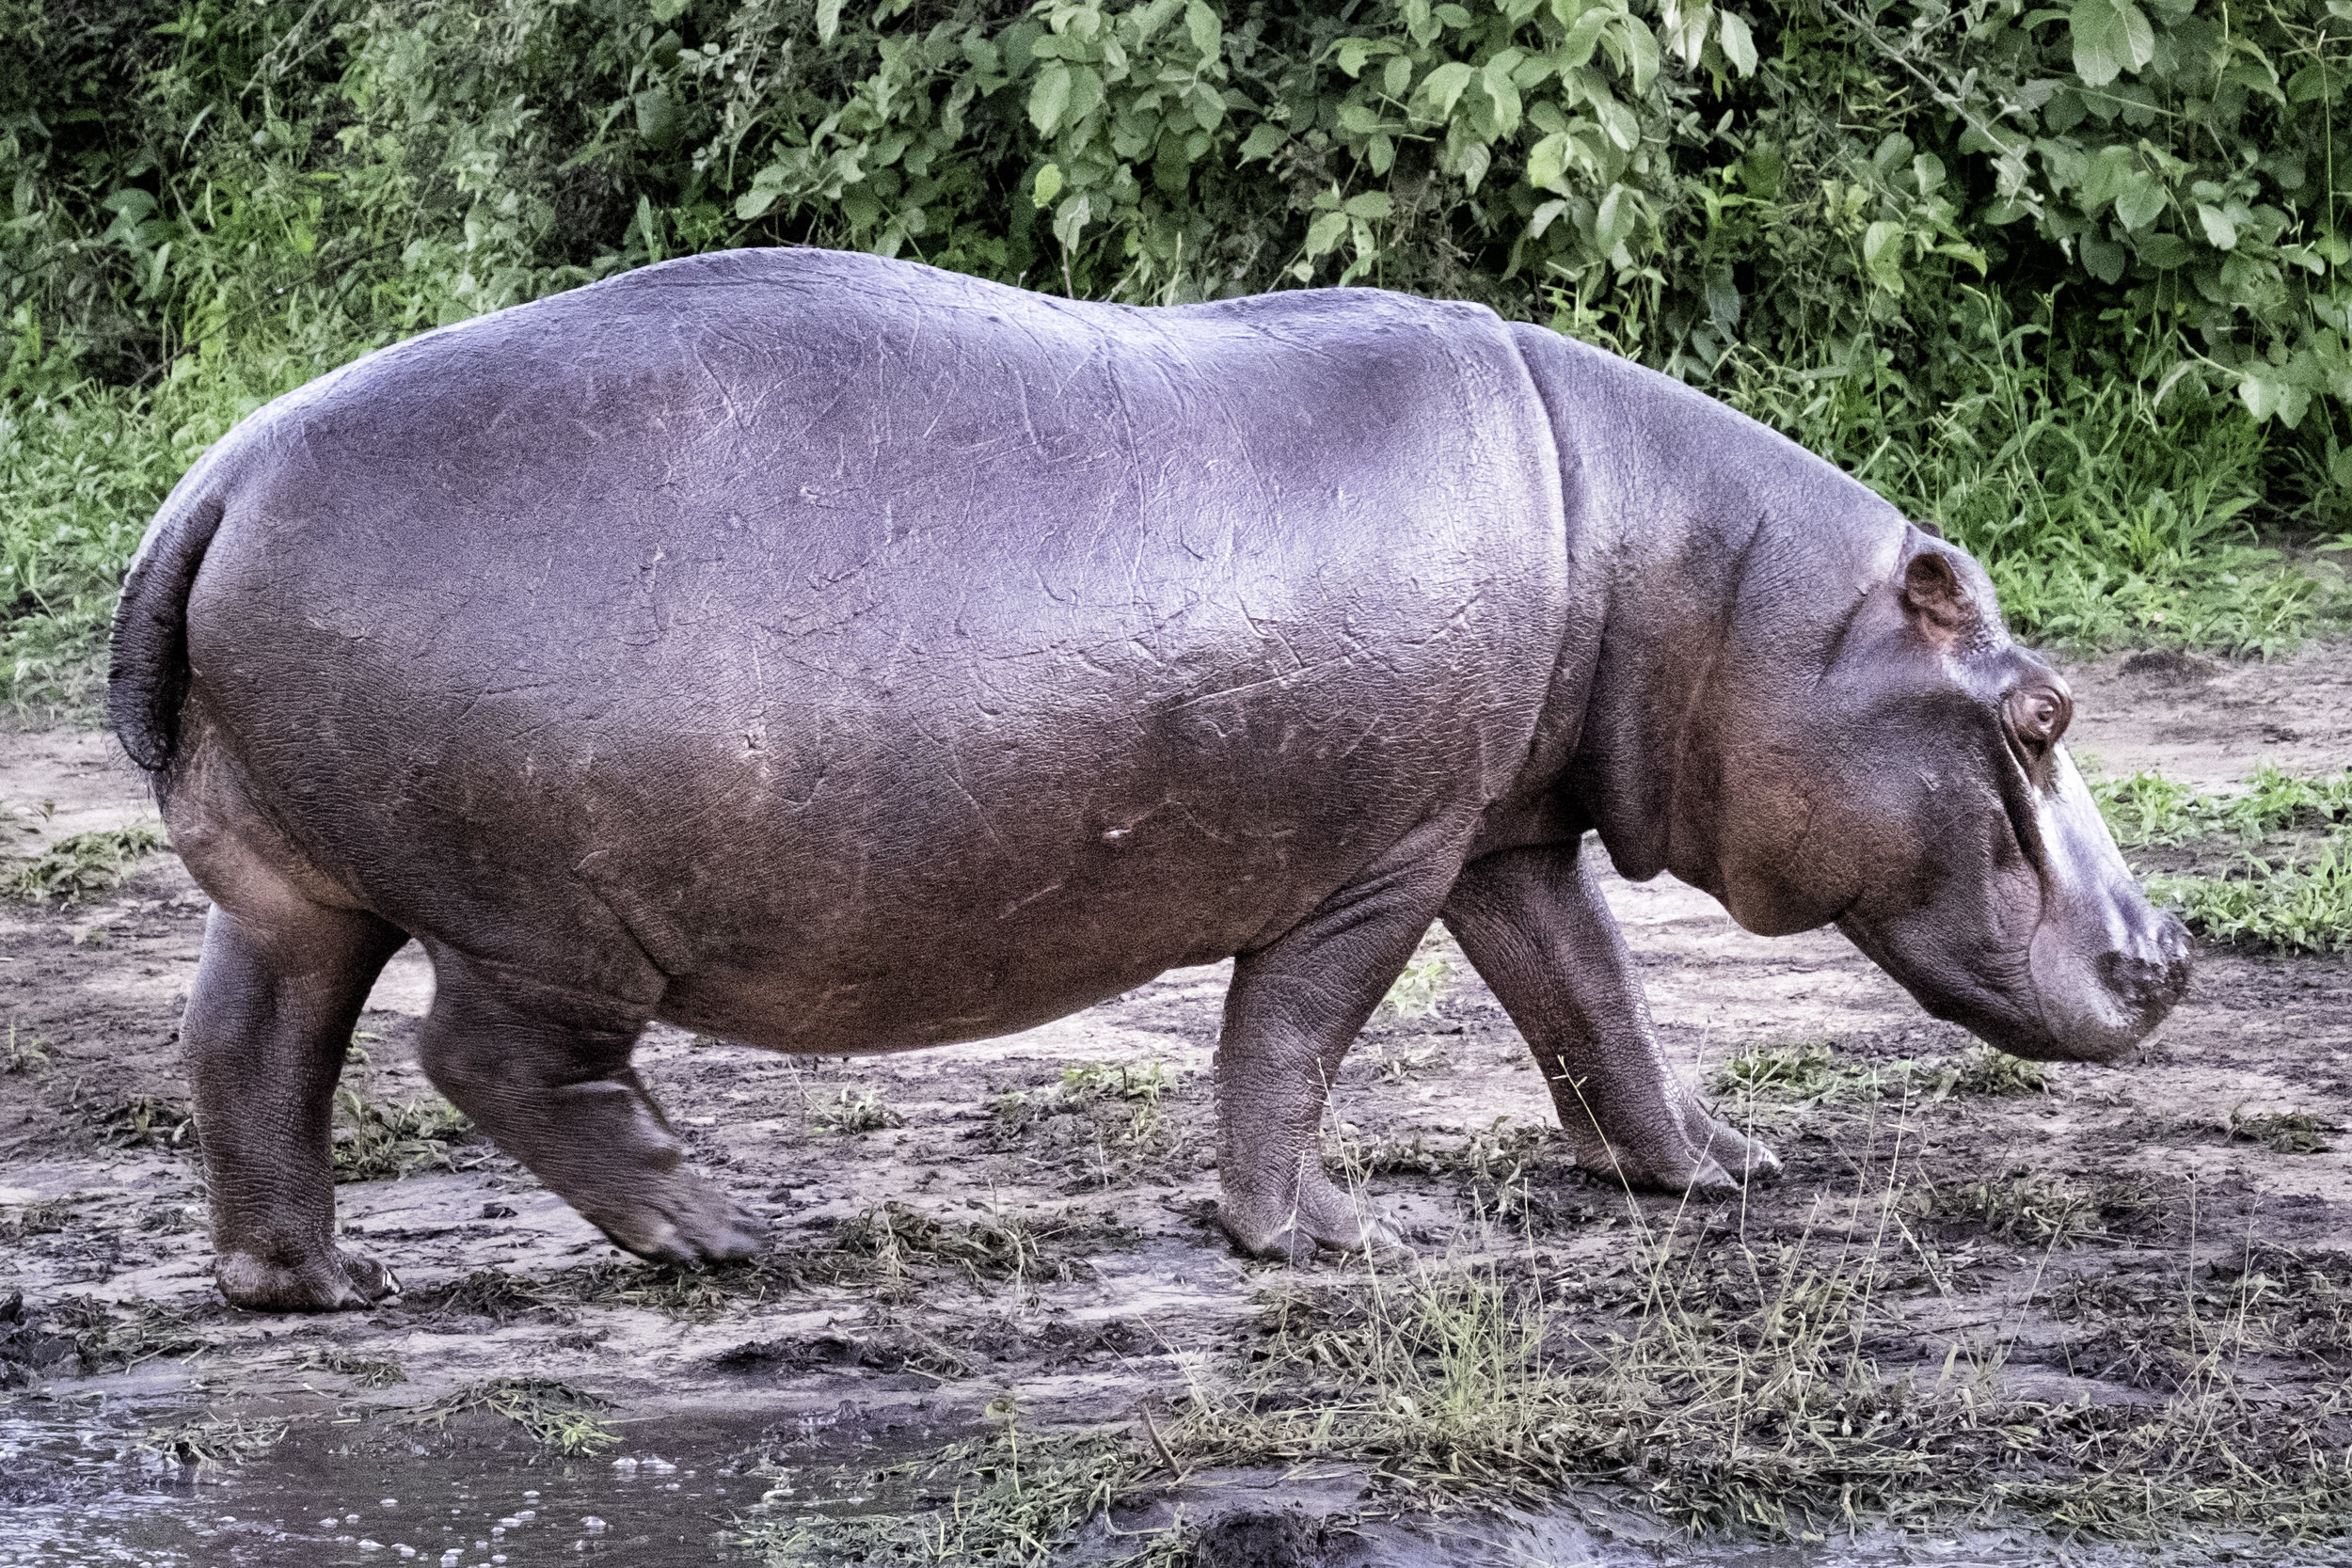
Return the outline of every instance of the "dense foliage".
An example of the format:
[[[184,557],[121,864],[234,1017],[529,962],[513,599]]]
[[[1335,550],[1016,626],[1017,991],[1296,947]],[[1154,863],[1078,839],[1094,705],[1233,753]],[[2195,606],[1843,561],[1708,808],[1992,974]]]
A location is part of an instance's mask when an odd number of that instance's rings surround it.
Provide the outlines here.
[[[0,642],[19,703],[59,695],[159,487],[243,408],[392,337],[694,248],[799,241],[877,249],[1052,291],[1156,303],[1306,284],[1361,282],[1467,297],[1607,343],[1726,396],[1833,456],[1985,554],[2024,627],[2062,640],[2152,636],[2266,650],[2309,626],[2325,581],[2246,548],[2249,523],[2323,540],[2351,526],[2340,498],[2352,474],[2352,258],[2332,116],[2352,79],[2352,0],[2086,0],[2034,9],[2019,0],[0,0],[0,309],[10,328],[0,404]]]

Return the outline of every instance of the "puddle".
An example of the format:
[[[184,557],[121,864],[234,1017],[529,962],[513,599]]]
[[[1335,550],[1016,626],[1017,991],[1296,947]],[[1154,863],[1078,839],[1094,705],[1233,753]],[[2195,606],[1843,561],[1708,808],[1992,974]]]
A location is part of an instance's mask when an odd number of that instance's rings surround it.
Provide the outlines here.
[[[277,1446],[248,1464],[189,1466],[133,1449],[137,1421],[84,1412],[80,1418],[0,1415],[1,1568],[74,1568],[97,1564],[208,1568],[382,1568],[402,1562],[441,1568],[531,1568],[600,1561],[644,1568],[759,1562],[759,1556],[730,1545],[730,1527],[776,1481],[746,1471],[762,1458],[782,1459],[801,1510],[835,1516],[877,1505],[859,1483],[876,1461],[865,1441],[845,1444],[860,1452],[831,1455],[833,1417],[695,1417],[635,1423],[627,1447],[592,1461],[540,1456],[525,1438],[499,1436],[504,1447],[458,1441],[386,1446],[383,1422],[370,1422],[373,1441],[358,1441],[357,1426],[318,1419],[297,1421]]]

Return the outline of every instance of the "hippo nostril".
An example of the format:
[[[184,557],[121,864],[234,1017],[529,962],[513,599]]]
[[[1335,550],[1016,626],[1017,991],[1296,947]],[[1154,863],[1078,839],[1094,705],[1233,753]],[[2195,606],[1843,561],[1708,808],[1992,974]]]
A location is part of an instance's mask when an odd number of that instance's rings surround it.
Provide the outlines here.
[[[2175,922],[2169,922],[2150,946],[2153,953],[2145,957],[2123,951],[2111,951],[2103,956],[2098,964],[2101,979],[2114,998],[2127,1010],[2144,1016],[2169,1010],[2185,990],[2189,973],[2186,935]]]

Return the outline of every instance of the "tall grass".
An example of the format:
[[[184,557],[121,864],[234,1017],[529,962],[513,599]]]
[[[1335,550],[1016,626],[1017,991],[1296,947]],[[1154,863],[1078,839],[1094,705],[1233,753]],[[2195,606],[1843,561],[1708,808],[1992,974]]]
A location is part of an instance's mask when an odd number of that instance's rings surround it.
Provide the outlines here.
[[[2050,348],[2051,324],[2062,302],[2043,298],[2028,320],[1995,296],[1972,292],[1946,373],[1964,391],[1940,407],[1925,411],[1887,367],[1835,363],[1805,370],[1745,367],[1730,395],[1735,404],[1845,467],[1914,518],[1969,548],[1988,569],[2011,629],[2031,640],[2078,651],[2108,645],[2183,645],[2268,657],[2291,648],[2344,610],[2341,572],[2295,566],[2259,540],[2254,524],[2264,517],[2269,436],[2232,404],[2204,395],[2184,376],[2131,380],[2073,368]]]

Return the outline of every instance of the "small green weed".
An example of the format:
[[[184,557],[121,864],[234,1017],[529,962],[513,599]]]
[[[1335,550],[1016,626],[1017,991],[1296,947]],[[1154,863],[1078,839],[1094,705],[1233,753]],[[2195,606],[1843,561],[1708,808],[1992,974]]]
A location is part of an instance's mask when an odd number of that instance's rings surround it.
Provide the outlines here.
[[[1925,1074],[1929,1098],[1939,1101],[1954,1096],[2010,1097],[2049,1093],[2050,1070],[2044,1064],[2014,1056],[1989,1046],[1980,1046],[1935,1066]]]
[[[1180,1081],[1178,1071],[1163,1061],[1153,1060],[1139,1064],[1088,1062],[1066,1067],[1055,1097],[1060,1108],[1078,1109],[1104,1099],[1156,1103]]]
[[[596,1413],[612,1408],[610,1402],[560,1381],[547,1378],[503,1376],[468,1386],[405,1414],[407,1424],[443,1427],[455,1415],[480,1410],[514,1422],[543,1449],[562,1458],[589,1457],[617,1445],[621,1439],[609,1421]]]
[[[1451,966],[1446,957],[1425,952],[1407,963],[1382,999],[1380,1010],[1402,1021],[1435,1016],[1451,984]]]
[[[2145,771],[2123,778],[2095,781],[2090,786],[2091,795],[2118,845],[2125,848],[2178,847],[2203,837],[2213,830],[2218,813],[2214,799],[2196,790],[2194,786]]]
[[[45,1200],[0,1211],[0,1242],[16,1243],[28,1237],[62,1233],[78,1201],[71,1197]]]
[[[167,847],[160,828],[151,824],[135,823],[121,828],[87,832],[61,840],[0,881],[0,893],[23,902],[83,903],[119,885],[144,856]]]
[[[1831,1094],[1839,1087],[1841,1078],[1831,1041],[1823,1037],[1789,1043],[1754,1046],[1725,1060],[1711,1083],[1712,1091],[1721,1097],[1761,1096],[1788,1100],[1809,1100]]]
[[[2331,1147],[2324,1141],[2324,1135],[2342,1129],[2301,1112],[2247,1113],[2242,1106],[2231,1110],[2224,1127],[2230,1140],[2256,1144],[2281,1154],[2301,1155],[2327,1152]]]
[[[879,1089],[868,1088],[859,1092],[844,1086],[833,1101],[817,1102],[810,1108],[811,1120],[821,1129],[834,1133],[851,1135],[905,1126],[904,1116],[887,1103]]]
[[[2154,900],[2175,911],[2191,929],[2210,940],[2250,949],[2318,954],[2352,951],[2352,832],[2340,829],[2324,841],[2316,856],[2277,863],[2250,856],[2237,874],[2221,878],[2169,876],[2152,879],[2148,890]]]
[[[2011,1171],[1963,1183],[1933,1187],[1914,1195],[1914,1209],[1921,1217],[1961,1226],[2000,1239],[2044,1246],[2063,1245],[2097,1232],[2102,1209],[2096,1198],[2061,1181],[2023,1171]]]
[[[28,1033],[23,1033],[15,1023],[8,1026],[4,1053],[0,1053],[0,1074],[13,1075],[29,1072],[47,1064],[49,1056],[41,1041]]]
[[[2215,834],[2227,833],[2249,845],[2292,830],[2321,830],[2352,822],[2352,769],[2305,778],[2266,764],[2256,770],[2242,792],[2214,796],[2150,771],[2092,784],[2091,792],[2119,845],[2124,848],[2178,847]]]
[[[335,1180],[338,1184],[398,1179],[421,1168],[453,1171],[478,1168],[492,1159],[492,1149],[462,1114],[437,1098],[394,1105],[371,1103],[352,1089],[340,1092],[331,1150]]]

